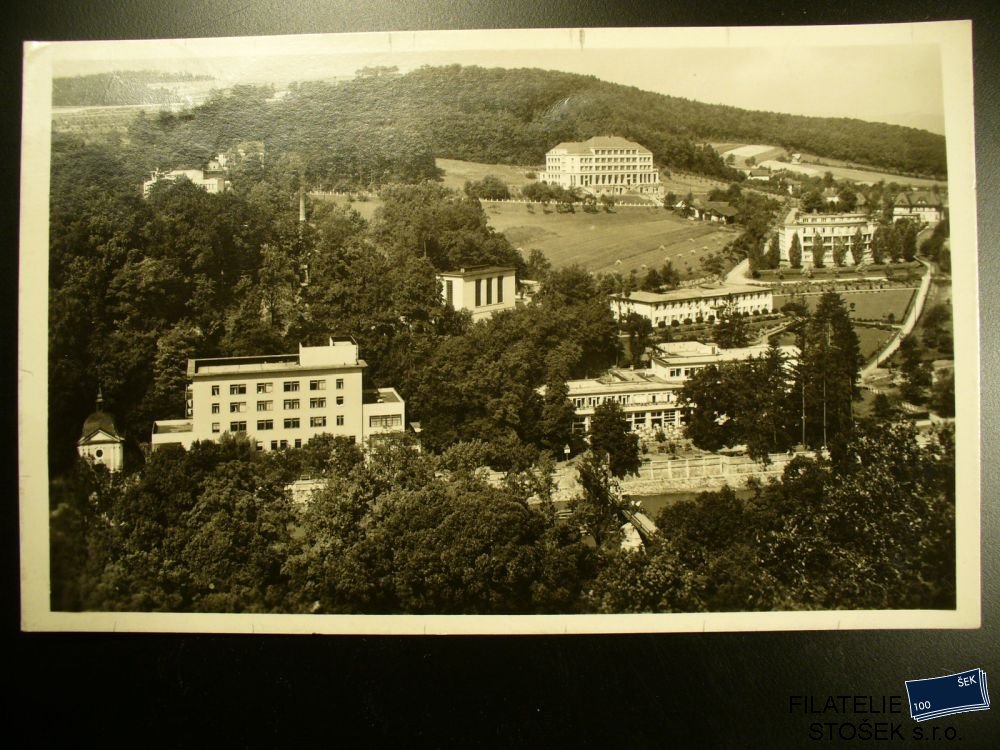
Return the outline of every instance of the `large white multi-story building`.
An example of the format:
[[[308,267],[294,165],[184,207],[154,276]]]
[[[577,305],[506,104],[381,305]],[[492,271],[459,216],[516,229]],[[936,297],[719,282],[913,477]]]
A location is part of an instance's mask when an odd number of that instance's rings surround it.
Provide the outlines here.
[[[451,308],[469,310],[474,320],[487,319],[500,310],[513,308],[516,303],[516,269],[512,267],[490,266],[481,266],[460,269],[456,271],[438,273],[437,279],[441,286],[442,300]]]
[[[822,243],[824,254],[824,266],[833,266],[833,246],[838,237],[846,242],[845,265],[855,265],[851,249],[859,229],[863,244],[862,259],[870,259],[870,244],[878,223],[862,212],[820,214],[804,213],[793,207],[788,213],[778,231],[781,266],[790,265],[789,254],[793,236],[797,234],[802,254],[801,263],[803,268],[814,267],[813,246],[818,242]]]
[[[198,359],[188,360],[187,419],[154,421],[152,444],[153,450],[165,444],[180,444],[186,447],[199,440],[216,440],[224,433],[246,433],[260,450],[300,447],[314,436],[326,433],[345,436],[366,445],[372,436],[405,430],[405,403],[393,387],[363,391],[362,380],[367,363],[358,358],[358,346],[351,338],[331,338],[327,346],[300,346],[297,354]]]
[[[772,312],[773,294],[769,288],[746,285],[713,287],[695,287],[662,293],[635,291],[625,295],[613,295],[609,297],[611,309],[621,318],[633,312],[649,319],[655,327],[661,327],[688,322],[717,320],[721,311],[728,306],[738,313],[759,314]]]
[[[559,185],[566,189],[577,188],[596,194],[619,194],[628,192],[645,193],[656,193],[660,190],[659,174],[653,162],[652,152],[640,145],[617,136],[599,136],[580,142],[566,142],[558,144],[546,154],[546,169],[544,178],[547,183]]]

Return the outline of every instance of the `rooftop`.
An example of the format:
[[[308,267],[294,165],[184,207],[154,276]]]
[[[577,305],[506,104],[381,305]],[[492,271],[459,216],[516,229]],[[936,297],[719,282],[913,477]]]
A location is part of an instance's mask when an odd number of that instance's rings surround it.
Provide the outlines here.
[[[846,224],[861,223],[867,223],[869,219],[867,214],[863,212],[810,214],[800,212],[798,208],[791,208],[783,221],[784,226],[814,224],[821,223],[825,224],[842,223]]]
[[[738,210],[729,203],[724,201],[704,201],[704,208],[707,210],[712,211],[727,217],[738,215]]]
[[[179,419],[177,420],[162,420],[154,421],[153,426],[153,434],[172,434],[189,433],[193,431],[193,422],[190,420]]]
[[[513,273],[516,269],[513,267],[485,265],[464,267],[457,270],[439,272],[439,276],[470,278],[478,276],[488,276]]]
[[[573,380],[566,382],[570,397],[599,393],[603,394],[616,393],[643,392],[652,390],[661,391],[667,391],[676,390],[678,386],[665,380],[649,371],[612,369],[600,377],[596,378]]]
[[[938,207],[942,206],[942,200],[940,196],[928,191],[916,191],[911,193],[901,193],[895,200],[895,205],[900,206],[925,206]]]
[[[685,288],[662,293],[639,291],[634,291],[627,297],[620,295],[611,295],[611,298],[642,303],[649,303],[672,302],[684,300],[754,293],[770,293],[769,288],[747,285],[732,285],[730,286],[708,287],[704,286]]]
[[[318,346],[304,346],[300,344],[298,353],[193,359],[188,361],[188,377],[200,375],[244,374],[287,371],[298,369],[313,369],[335,367],[368,367],[364,360],[358,359],[358,349],[354,339],[349,337],[330,337],[328,345]]]
[[[679,347],[675,349],[669,344],[661,344],[653,357],[654,362],[661,365],[678,364],[682,362],[691,364],[739,361],[762,356],[767,353],[769,346],[765,344],[746,347],[723,349],[719,348],[714,345],[702,345],[701,349],[684,350]],[[798,358],[798,348],[792,345],[779,346],[780,351],[788,358]]]
[[[619,136],[596,136],[581,142],[563,142],[556,145],[552,150],[565,150],[571,153],[589,153],[594,149],[608,149],[612,148],[617,149],[636,149],[649,154],[649,150],[637,143],[628,140]]]
[[[363,391],[362,397],[363,403],[367,404],[376,403],[400,403],[402,400],[398,393],[392,388],[380,388]]]

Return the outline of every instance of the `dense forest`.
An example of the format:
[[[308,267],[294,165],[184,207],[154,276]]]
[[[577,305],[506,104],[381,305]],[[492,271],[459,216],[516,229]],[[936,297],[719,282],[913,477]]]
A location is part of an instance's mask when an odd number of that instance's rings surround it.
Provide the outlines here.
[[[53,79],[52,106],[113,106],[155,104],[169,104],[182,101],[175,91],[169,88],[169,84],[211,79],[207,76],[198,76],[191,74],[148,71],[125,71]]]
[[[656,519],[660,531],[642,552],[619,549],[620,510],[626,500],[608,476],[608,464],[587,455],[579,468],[584,489],[566,520],[558,518],[552,505],[551,459],[507,474],[500,483],[488,481],[478,469],[485,452],[479,441],[460,442],[440,455],[416,452],[403,442],[380,444],[365,460],[356,446],[343,439],[315,440],[301,449],[259,454],[245,438],[195,444],[191,452],[169,448],[157,452],[140,477],[127,481],[84,463],[52,486],[53,608],[127,611],[466,614],[756,611],[834,609],[951,608],[955,605],[953,435],[944,431],[923,448],[908,425],[864,423],[827,461],[800,457],[789,463],[780,482],[754,486],[744,499],[725,489],[666,507]],[[285,486],[304,470],[325,480],[307,505],[294,504]]]

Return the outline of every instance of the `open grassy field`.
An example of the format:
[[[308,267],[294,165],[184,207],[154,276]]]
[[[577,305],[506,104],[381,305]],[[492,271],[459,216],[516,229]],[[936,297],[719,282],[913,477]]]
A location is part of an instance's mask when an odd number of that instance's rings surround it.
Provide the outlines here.
[[[312,195],[311,197],[315,200],[330,202],[342,207],[349,207],[356,211],[367,221],[371,221],[377,208],[382,205],[382,201],[373,195],[367,200],[362,201],[356,200],[352,200],[349,195]]]
[[[838,293],[844,300],[853,317],[866,320],[887,320],[890,313],[896,323],[903,321],[916,289],[907,288],[890,288],[882,290],[862,291],[842,291]],[[814,309],[821,296],[821,292],[788,295],[774,294],[774,305],[777,310],[790,301],[803,301],[810,310]]]
[[[661,186],[664,193],[673,192],[680,198],[684,197],[690,192],[696,197],[705,197],[711,189],[718,188],[725,189],[729,187],[729,183],[713,178],[684,173],[672,172],[669,177],[661,177]]]
[[[535,181],[525,176],[529,172],[534,172],[540,176],[544,171],[544,166],[515,166],[477,163],[450,159],[443,159],[437,158],[436,163],[437,167],[443,171],[443,183],[445,187],[462,191],[467,181],[478,181],[489,175],[493,175],[510,186],[521,187]]]
[[[643,265],[659,268],[669,259],[680,274],[700,276],[700,262],[703,257],[720,249],[737,235],[738,231],[707,222],[696,222],[681,218],[661,208],[637,208],[617,207],[611,212],[586,213],[579,209],[573,214],[545,213],[541,206],[520,204],[493,204],[484,204],[491,226],[506,236],[515,247],[521,247],[526,257],[528,250],[538,248],[556,267],[577,263],[592,271],[603,272],[641,270]]]
[[[832,173],[833,177],[838,180],[850,180],[858,183],[869,184],[874,184],[880,181],[893,182],[903,185],[910,185],[916,188],[927,188],[935,184],[946,187],[946,181],[926,179],[915,177],[910,177],[883,172],[832,165],[815,161],[808,161],[804,156],[802,166],[816,170],[820,175],[828,171]]]

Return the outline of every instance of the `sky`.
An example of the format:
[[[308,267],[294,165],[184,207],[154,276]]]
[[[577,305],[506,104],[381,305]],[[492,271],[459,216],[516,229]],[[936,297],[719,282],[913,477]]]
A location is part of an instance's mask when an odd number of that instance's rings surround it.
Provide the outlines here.
[[[907,125],[944,133],[943,92],[940,52],[935,44],[894,34],[888,36],[822,33],[788,35],[786,29],[778,36],[745,32],[734,39],[692,29],[658,38],[647,30],[624,31],[560,30],[505,32],[418,32],[384,34],[151,42],[77,43],[54,64],[54,76],[132,69],[156,69],[212,75],[220,87],[249,82],[285,85],[291,81],[343,77],[366,65],[396,65],[403,73],[424,65],[462,64],[489,67],[536,67],[592,75],[601,79],[659,93],[744,108],[809,115],[840,116]]]

